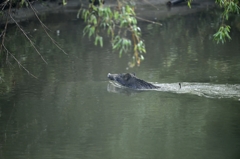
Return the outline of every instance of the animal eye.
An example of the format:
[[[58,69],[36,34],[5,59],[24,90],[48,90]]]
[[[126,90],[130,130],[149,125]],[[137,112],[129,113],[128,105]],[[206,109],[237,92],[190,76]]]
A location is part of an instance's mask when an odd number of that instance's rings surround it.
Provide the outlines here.
[[[130,80],[128,79],[132,76],[128,73],[127,72],[124,76],[124,80],[127,80],[125,81]]]

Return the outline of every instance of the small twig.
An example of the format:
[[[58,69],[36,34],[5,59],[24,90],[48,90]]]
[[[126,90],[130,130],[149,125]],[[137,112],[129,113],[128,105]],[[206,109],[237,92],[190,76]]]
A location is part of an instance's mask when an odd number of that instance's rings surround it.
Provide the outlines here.
[[[38,11],[34,8],[30,2],[28,1],[29,4],[35,15],[43,27],[45,27],[47,30],[52,31],[43,23],[42,22],[38,16],[37,15]]]
[[[29,41],[32,45],[32,46],[36,51],[45,63],[48,64],[47,62],[43,57],[36,47],[33,42],[28,36],[25,32],[20,26],[17,22],[12,16],[13,15],[9,14],[11,18],[18,27]]]
[[[135,16],[137,19],[148,22],[162,26],[162,24],[158,22],[156,22],[149,20],[136,16]]]
[[[155,8],[158,10],[158,8],[149,2],[150,1],[144,0],[146,3]]]
[[[0,48],[0,54],[2,50],[2,46],[4,43],[6,32],[8,25],[9,17],[11,9],[12,4],[11,6],[12,3],[10,1],[10,7],[9,5],[8,13],[5,25],[4,30],[2,32],[0,38],[2,35],[2,42]]]
[[[38,78],[31,73],[30,72],[30,71],[25,68],[17,59],[14,55],[10,52],[9,51],[5,46],[6,45],[2,44],[3,48],[7,51],[7,54],[10,54],[13,58],[19,65],[20,66],[29,74],[33,77],[37,79]]]
[[[52,43],[54,43],[57,47],[59,49],[65,54],[68,55],[59,45],[49,34],[46,29],[47,28],[48,29],[42,21],[41,21],[36,12],[36,10],[28,0],[26,0],[33,11],[36,17],[39,21],[42,27],[49,38],[51,39]]]
[[[5,0],[7,1],[1,3],[0,5],[2,6],[2,9],[3,11],[6,6],[9,0]],[[11,2],[10,1],[10,3],[11,3]]]

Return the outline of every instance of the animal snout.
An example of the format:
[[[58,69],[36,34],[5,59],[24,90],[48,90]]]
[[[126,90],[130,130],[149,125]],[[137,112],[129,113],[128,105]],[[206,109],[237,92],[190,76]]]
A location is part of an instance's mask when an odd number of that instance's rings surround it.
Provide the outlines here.
[[[111,73],[108,73],[107,76],[110,80],[114,80],[113,75],[112,77]]]

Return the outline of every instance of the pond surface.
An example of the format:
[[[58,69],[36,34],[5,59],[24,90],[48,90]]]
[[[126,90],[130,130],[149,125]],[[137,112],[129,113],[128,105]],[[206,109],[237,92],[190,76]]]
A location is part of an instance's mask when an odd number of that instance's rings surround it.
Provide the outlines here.
[[[45,64],[31,46],[24,38],[19,31],[12,30],[8,41],[12,41],[10,51],[18,51],[15,55],[31,73],[38,77],[38,79],[33,78],[22,69],[14,66],[11,70],[16,72],[11,76],[14,81],[10,93],[1,93],[0,99],[0,159],[24,159],[28,158],[41,159],[125,159],[156,159],[160,158],[173,159],[200,159],[204,158],[217,159],[235,159],[240,158],[240,99],[235,97],[209,98],[195,94],[154,91],[135,92],[129,91],[109,91],[108,73],[135,72],[138,77],[147,81],[156,82],[160,84],[169,83],[207,83],[213,85],[240,85],[240,38],[240,34],[237,28],[232,27],[232,40],[224,45],[216,45],[211,38],[218,26],[218,18],[214,11],[181,16],[176,16],[161,20],[164,26],[160,27],[144,22],[139,22],[146,45],[147,53],[144,60],[139,67],[129,68],[128,63],[132,57],[132,53],[126,54],[119,58],[118,53],[112,51],[110,43],[106,40],[103,48],[93,45],[91,40],[86,37],[82,37],[83,23],[75,20],[76,13],[48,15],[44,17],[44,22],[52,31],[50,32],[54,39],[59,42],[68,55],[66,55],[54,46],[36,21],[22,22],[22,27],[29,33],[48,64]],[[7,79],[0,84],[6,84]],[[2,92],[5,87],[1,86]]]

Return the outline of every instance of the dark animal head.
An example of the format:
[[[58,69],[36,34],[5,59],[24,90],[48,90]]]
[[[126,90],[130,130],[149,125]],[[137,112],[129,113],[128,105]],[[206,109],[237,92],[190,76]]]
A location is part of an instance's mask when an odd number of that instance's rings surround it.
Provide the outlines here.
[[[134,73],[130,73],[116,74],[112,74],[108,73],[107,77],[112,81],[116,82],[122,86],[127,87],[133,89],[152,89],[161,88],[138,78],[136,77]]]

